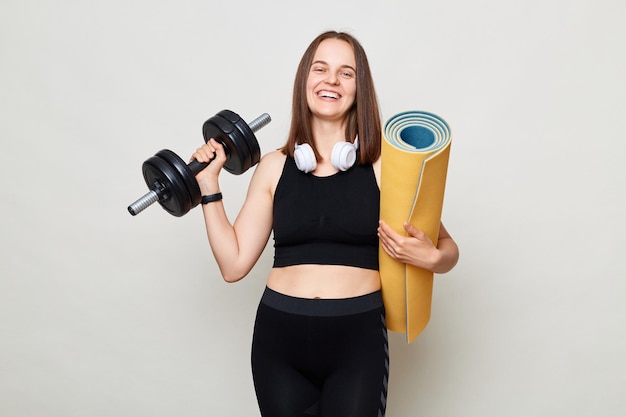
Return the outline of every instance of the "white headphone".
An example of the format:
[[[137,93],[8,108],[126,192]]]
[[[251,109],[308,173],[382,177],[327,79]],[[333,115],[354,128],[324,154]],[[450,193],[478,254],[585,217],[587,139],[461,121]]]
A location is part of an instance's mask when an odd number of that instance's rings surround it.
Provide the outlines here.
[[[353,143],[347,142],[339,142],[335,144],[331,153],[331,162],[334,167],[342,171],[345,171],[353,166],[356,160],[356,156],[359,145],[358,144],[358,136]],[[294,158],[298,169],[306,173],[312,172],[316,167],[317,163],[313,149],[309,144],[305,143],[296,145],[294,152]]]

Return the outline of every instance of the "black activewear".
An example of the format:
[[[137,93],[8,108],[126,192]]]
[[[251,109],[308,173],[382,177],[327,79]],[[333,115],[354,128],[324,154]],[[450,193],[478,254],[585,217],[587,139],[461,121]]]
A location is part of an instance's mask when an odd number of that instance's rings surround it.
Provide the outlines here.
[[[356,165],[346,171],[340,171],[328,177],[318,177],[298,170],[293,158],[288,156],[274,196],[273,225],[275,246],[274,267],[281,267],[302,264],[322,264],[343,265],[378,270],[378,248],[379,243],[377,235],[380,193],[372,165]]]
[[[266,288],[257,312],[252,350],[252,365],[255,389],[262,417],[381,417],[385,415],[389,363],[387,332],[381,291],[362,296],[344,299],[308,299],[286,296]]]

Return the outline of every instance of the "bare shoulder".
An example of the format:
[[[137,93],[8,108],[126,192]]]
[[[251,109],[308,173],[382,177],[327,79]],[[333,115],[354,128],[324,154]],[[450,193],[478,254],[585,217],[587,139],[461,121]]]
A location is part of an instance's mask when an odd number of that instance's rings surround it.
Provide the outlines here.
[[[276,164],[280,165],[282,170],[282,165],[284,164],[286,157],[285,153],[284,155],[280,150],[273,150],[263,155],[261,159],[260,163],[267,164]]]
[[[275,176],[277,174],[280,176],[287,156],[278,150],[274,150],[262,156],[257,169],[262,171],[266,173],[271,176]]]
[[[263,183],[272,190],[272,194],[280,178],[286,158],[285,154],[278,150],[275,150],[263,155],[255,170],[253,181]]]

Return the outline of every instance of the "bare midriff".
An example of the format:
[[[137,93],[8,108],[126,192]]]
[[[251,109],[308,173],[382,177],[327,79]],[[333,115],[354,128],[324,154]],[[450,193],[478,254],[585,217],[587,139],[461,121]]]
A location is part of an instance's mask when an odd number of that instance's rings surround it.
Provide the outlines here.
[[[381,289],[379,272],[375,270],[339,265],[312,265],[306,264],[271,269],[267,283],[268,287],[277,292],[294,297],[315,299],[313,298],[331,299],[355,297],[371,293]]]

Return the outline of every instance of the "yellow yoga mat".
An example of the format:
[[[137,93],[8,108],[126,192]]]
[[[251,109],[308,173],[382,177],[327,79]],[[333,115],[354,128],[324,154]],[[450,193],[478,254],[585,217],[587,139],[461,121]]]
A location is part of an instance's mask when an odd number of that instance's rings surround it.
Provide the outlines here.
[[[406,235],[403,225],[403,221],[409,221],[412,225],[426,233],[433,242],[437,242],[441,218],[451,139],[451,132],[447,123],[437,115],[421,111],[407,111],[393,116],[385,123],[383,131],[381,172],[381,198],[380,217],[399,233]],[[433,273],[392,259],[380,247],[379,254],[383,298],[386,310],[387,326],[389,330],[397,332],[406,332],[407,342],[412,342],[428,324],[430,318],[433,283]]]

